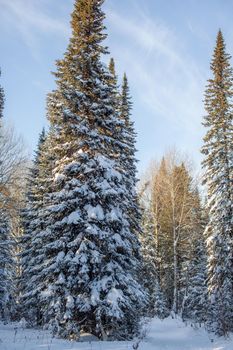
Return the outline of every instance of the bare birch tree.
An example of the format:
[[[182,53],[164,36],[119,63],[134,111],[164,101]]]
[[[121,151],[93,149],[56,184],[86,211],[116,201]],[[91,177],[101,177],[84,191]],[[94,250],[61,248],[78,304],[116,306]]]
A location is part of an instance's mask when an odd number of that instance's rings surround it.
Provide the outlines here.
[[[189,162],[176,151],[171,151],[163,158],[159,164],[154,164],[150,169],[149,174],[143,182],[141,188],[147,184],[143,197],[144,206],[150,206],[150,215],[154,225],[151,225],[156,244],[155,245],[154,252],[156,259],[159,283],[166,298],[170,309],[175,315],[181,311],[184,300],[187,296],[187,287],[189,276],[189,265],[192,259],[194,242],[197,238],[197,232],[200,232],[197,227],[200,223],[196,219],[196,182],[191,175]]]
[[[21,206],[23,199],[23,193],[25,173],[26,157],[22,141],[15,133],[12,128],[7,128],[1,125],[0,130],[0,318],[7,320],[17,317],[16,316],[17,282],[18,271],[20,267],[18,259],[19,246],[20,224],[19,218]]]

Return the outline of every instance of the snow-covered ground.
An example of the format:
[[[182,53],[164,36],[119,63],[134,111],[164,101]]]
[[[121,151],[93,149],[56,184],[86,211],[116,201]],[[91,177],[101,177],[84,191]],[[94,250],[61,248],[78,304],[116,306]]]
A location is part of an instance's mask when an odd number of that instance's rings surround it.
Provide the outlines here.
[[[155,319],[148,325],[148,333],[143,342],[141,342],[138,349],[141,350],[233,350],[233,339],[228,340],[213,338],[202,329],[196,330],[189,326],[186,327],[181,321],[169,318],[163,321]],[[135,342],[69,342],[62,340],[51,338],[48,332],[35,330],[25,330],[14,327],[14,325],[6,325],[0,324],[0,349],[3,350],[85,350],[133,350]]]

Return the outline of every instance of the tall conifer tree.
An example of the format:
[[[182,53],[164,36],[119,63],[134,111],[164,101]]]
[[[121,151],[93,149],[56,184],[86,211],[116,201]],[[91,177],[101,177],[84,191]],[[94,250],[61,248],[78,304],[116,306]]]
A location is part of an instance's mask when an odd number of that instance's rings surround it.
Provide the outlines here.
[[[0,84],[0,121],[3,116],[4,103],[4,99],[5,101],[4,91],[2,87],[1,86]],[[1,69],[0,71],[0,78],[1,76]]]
[[[136,163],[135,154],[136,150],[135,147],[136,139],[136,135],[134,127],[134,124],[131,119],[132,104],[127,76],[124,74],[123,78],[121,94],[120,95],[120,119],[124,122],[123,139],[126,144],[127,144],[128,148],[128,154],[123,154],[123,158],[125,169],[128,173],[128,175],[132,182],[131,184],[131,188],[135,188],[136,182],[137,182],[136,177]]]
[[[124,203],[127,202],[127,189],[126,176],[121,167],[121,155],[127,152],[127,144],[118,139],[122,123],[116,110],[114,93],[109,70],[100,62],[101,55],[107,53],[101,42],[105,38],[103,21],[105,16],[101,9],[104,0],[80,0],[75,2],[75,7],[72,17],[72,37],[63,59],[57,62],[57,89],[51,94],[57,98],[50,104],[48,115],[52,130],[52,141],[54,146],[55,164],[53,171],[53,191],[48,197],[44,210],[47,214],[47,224],[44,233],[44,264],[42,273],[44,277],[44,289],[42,294],[44,323],[52,328],[56,334],[66,338],[78,338],[78,331],[88,331],[102,338],[130,338],[137,327],[138,311],[144,295],[136,278],[139,255],[139,246],[137,237],[131,230]]]
[[[208,192],[208,198],[209,220],[206,230],[208,253],[208,285],[210,298],[212,306],[212,317],[214,330],[219,334],[225,334],[229,331],[233,331],[233,284],[232,274],[233,268],[233,243],[232,207],[233,199],[233,148],[232,135],[233,129],[232,120],[233,110],[232,106],[233,88],[233,73],[230,64],[231,57],[226,52],[223,36],[221,31],[219,31],[211,65],[211,69],[213,76],[208,82],[205,97],[205,102],[206,114],[203,124],[207,129],[202,150],[205,157],[203,163],[203,167],[205,171],[204,182],[207,186]]]
[[[189,249],[187,269],[186,268],[185,275],[186,275],[181,287],[182,301],[181,315],[182,319],[190,319],[197,324],[201,324],[206,322],[209,309],[208,301],[207,278],[207,259],[205,242],[204,231],[207,221],[206,214],[201,203],[198,189],[193,193],[194,201],[193,211],[194,231],[191,240],[191,246]]]
[[[109,71],[111,75],[110,84],[111,82],[113,92],[115,95],[116,101],[116,109],[119,110],[119,97],[118,82],[118,78],[116,72],[115,66],[115,62],[113,58],[111,58],[109,64]]]
[[[141,232],[140,225],[141,217],[141,213],[135,188],[137,183],[137,178],[136,176],[137,172],[136,165],[137,161],[135,156],[136,152],[136,134],[133,121],[131,119],[132,103],[128,81],[126,74],[124,74],[123,79],[119,100],[120,100],[119,106],[120,118],[123,124],[123,127],[121,133],[122,141],[126,146],[125,151],[121,155],[121,161],[123,170],[125,175],[125,179],[127,186],[128,194],[127,196],[128,200],[126,204],[126,211],[127,211],[131,229],[135,234],[139,235]]]
[[[43,221],[40,215],[40,210],[43,205],[43,198],[48,189],[44,185],[44,179],[48,164],[44,164],[43,159],[46,137],[45,130],[43,129],[39,137],[38,145],[33,163],[28,175],[26,193],[26,205],[21,214],[23,234],[21,241],[22,252],[21,255],[21,260],[22,270],[20,283],[21,289],[21,302],[22,308],[21,313],[27,320],[30,325],[37,325],[41,322],[39,298],[38,297],[39,290],[36,281],[38,277],[38,269],[42,262],[40,257],[40,252],[43,246],[43,242],[38,235],[43,225]]]
[[[163,319],[163,318],[167,317],[169,313],[164,296],[161,290],[160,281],[159,269],[160,265],[159,253],[158,248],[158,238],[156,234],[156,218],[152,216],[151,203],[148,208],[144,208],[143,223],[143,231],[140,237],[141,246],[143,261],[140,271],[142,283],[145,289],[148,293],[149,299],[147,305],[145,305],[146,310],[145,313],[146,315],[151,317],[156,316]]]
[[[13,260],[11,255],[12,243],[11,234],[10,219],[7,202],[6,196],[8,195],[8,190],[5,185],[3,175],[1,171],[0,176],[0,319],[5,321],[9,321],[11,315],[10,314],[11,304],[12,302],[11,297],[12,287],[13,289],[11,274],[11,268],[13,264]],[[2,136],[2,130],[1,126],[3,115],[5,97],[3,88],[0,85],[0,139]],[[0,167],[2,164],[2,160],[0,156]],[[0,75],[1,77],[1,70]]]
[[[109,69],[111,75],[110,84],[114,99],[115,109],[119,114],[119,118],[120,122],[116,131],[115,132],[116,137],[120,151],[119,158],[122,171],[128,194],[126,196],[128,200],[125,203],[125,210],[128,214],[128,219],[130,223],[131,229],[136,235],[139,235],[141,231],[140,227],[141,215],[138,202],[137,195],[135,190],[137,182],[136,174],[137,172],[136,165],[137,161],[135,156],[136,150],[135,146],[136,142],[136,134],[134,124],[131,119],[132,106],[133,106],[131,99],[128,81],[126,74],[124,74],[121,89],[119,92],[118,79],[116,71],[114,58],[110,58]]]

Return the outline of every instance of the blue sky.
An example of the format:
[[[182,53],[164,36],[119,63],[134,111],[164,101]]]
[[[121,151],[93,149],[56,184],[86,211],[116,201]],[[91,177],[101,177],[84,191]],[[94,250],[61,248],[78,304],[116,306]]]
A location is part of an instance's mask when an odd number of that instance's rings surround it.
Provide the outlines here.
[[[138,135],[137,146],[140,172],[146,167],[152,158],[159,158],[165,151],[174,146],[192,156],[198,168],[201,157],[199,151],[202,141],[203,131],[201,120],[204,113],[202,100],[206,81],[210,76],[209,65],[213,50],[218,29],[222,29],[229,53],[233,54],[233,24],[232,20],[233,0],[106,0],[104,6],[107,15],[106,22],[108,37],[107,41],[111,54],[115,58],[119,79],[125,70],[128,75],[134,104],[133,117]],[[4,86],[6,97],[5,119],[14,126],[23,137],[31,153],[37,142],[38,134],[46,123],[46,115],[45,106],[46,94],[54,88],[54,79],[50,72],[55,70],[55,60],[62,57],[67,45],[70,32],[69,23],[74,0],[0,0],[0,66],[2,70],[1,84]]]

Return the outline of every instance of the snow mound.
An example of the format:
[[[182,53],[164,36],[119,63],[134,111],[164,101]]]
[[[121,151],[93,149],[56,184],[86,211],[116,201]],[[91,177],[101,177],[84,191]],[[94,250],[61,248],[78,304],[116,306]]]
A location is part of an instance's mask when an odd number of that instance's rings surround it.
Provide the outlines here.
[[[221,338],[217,338],[208,333],[203,329],[195,329],[189,325],[187,327],[181,320],[169,318],[162,321],[158,319],[153,319],[149,325],[147,334],[145,338],[141,343],[140,340],[138,350],[233,350],[233,340],[231,336],[228,340]],[[137,340],[130,342],[100,342],[94,335],[87,333],[83,333],[79,342],[71,342],[59,339],[53,338],[48,332],[40,330],[23,329],[19,323],[5,325],[0,322],[0,350],[37,350],[41,349],[58,350],[131,350],[136,349]]]

